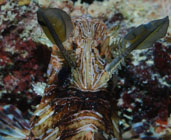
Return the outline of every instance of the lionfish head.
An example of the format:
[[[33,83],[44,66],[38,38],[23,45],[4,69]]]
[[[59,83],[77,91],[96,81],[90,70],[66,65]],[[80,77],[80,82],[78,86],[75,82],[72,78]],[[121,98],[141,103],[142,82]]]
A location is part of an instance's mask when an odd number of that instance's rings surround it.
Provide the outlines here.
[[[64,44],[65,49],[70,48],[72,51],[71,55],[75,58],[73,58],[76,64],[76,68],[72,68],[72,74],[71,83],[73,87],[75,87],[80,90],[85,91],[96,91],[104,88],[107,84],[108,75],[105,71],[106,62],[106,58],[109,57],[108,50],[109,38],[107,34],[107,31],[106,26],[101,20],[90,17],[90,16],[85,15],[80,17],[75,17],[72,19],[73,25],[73,31],[68,39]]]
[[[151,47],[154,42],[162,37],[165,37],[169,23],[168,17],[161,19],[152,21],[147,24],[143,24],[137,27],[128,33],[122,40],[118,40],[114,41],[110,46],[109,44],[110,36],[111,36],[104,23],[100,19],[96,19],[86,15],[79,17],[73,17],[72,20],[68,14],[60,9],[54,8],[42,9],[42,8],[38,10],[38,21],[44,30],[49,39],[57,45],[52,51],[50,67],[53,66],[50,70],[51,75],[49,79],[54,79],[54,75],[58,75],[58,74],[62,67],[63,62],[59,57],[58,52],[61,53],[65,61],[67,62],[71,69],[71,75],[70,86],[78,89],[82,91],[89,91],[93,92],[101,90],[106,88],[107,83],[112,76],[112,74],[116,73],[121,67],[121,65],[124,65],[124,60],[133,50],[138,49],[143,49]]]

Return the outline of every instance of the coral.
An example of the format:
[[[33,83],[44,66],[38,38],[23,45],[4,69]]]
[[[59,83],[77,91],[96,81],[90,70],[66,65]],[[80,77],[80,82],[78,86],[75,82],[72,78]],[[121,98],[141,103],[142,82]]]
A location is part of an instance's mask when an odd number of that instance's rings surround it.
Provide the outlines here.
[[[169,82],[169,78],[171,74],[170,67],[170,56],[169,58],[170,49],[169,45],[166,46],[162,43],[156,42],[153,49],[147,49],[143,51],[133,53],[136,57],[131,60],[127,60],[127,66],[120,71],[119,75],[120,79],[118,83],[118,87],[116,89],[121,96],[118,100],[119,100],[118,105],[120,108],[120,113],[123,118],[125,118],[123,125],[123,129],[127,129],[132,126],[132,128],[142,139],[142,135],[147,137],[148,136],[154,136],[159,137],[160,133],[168,134],[163,129],[168,127],[168,117],[170,113],[168,110],[168,106],[170,106],[171,102],[168,98],[171,92],[170,88],[171,86]],[[159,127],[164,128],[159,130]],[[134,127],[134,125],[137,126],[139,127]],[[141,131],[137,130],[141,129]],[[142,125],[137,125],[140,124]]]
[[[6,1],[6,3],[1,4],[1,11],[0,16],[1,21],[0,30],[1,34],[0,45],[0,105],[7,104],[12,104],[17,106],[26,116],[28,118],[35,105],[39,103],[41,97],[36,94],[33,89],[32,83],[41,82],[46,82],[46,78],[45,74],[46,72],[47,66],[50,56],[50,51],[44,46],[34,43],[32,39],[30,38],[31,32],[34,29],[35,21],[32,23],[34,19],[36,15],[35,10],[36,8],[34,4],[30,4],[28,9],[25,5],[21,6],[17,2],[13,1]],[[30,26],[31,22],[34,26]]]

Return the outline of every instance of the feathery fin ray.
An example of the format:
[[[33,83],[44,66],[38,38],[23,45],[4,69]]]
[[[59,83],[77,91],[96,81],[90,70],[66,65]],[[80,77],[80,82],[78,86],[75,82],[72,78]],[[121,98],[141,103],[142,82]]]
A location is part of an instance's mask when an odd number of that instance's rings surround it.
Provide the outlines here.
[[[30,127],[27,120],[24,119],[21,113],[15,106],[11,105],[4,105],[6,106],[1,106],[0,109],[0,140],[21,140],[26,139],[29,134]]]

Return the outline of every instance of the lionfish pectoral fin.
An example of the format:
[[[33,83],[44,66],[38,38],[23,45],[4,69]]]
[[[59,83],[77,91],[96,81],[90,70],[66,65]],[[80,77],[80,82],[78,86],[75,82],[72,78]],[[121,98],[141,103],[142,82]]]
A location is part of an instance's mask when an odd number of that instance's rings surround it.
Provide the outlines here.
[[[11,105],[5,105],[0,107],[0,140],[22,140],[27,139],[27,137],[29,134],[30,127],[28,121],[24,119],[21,113],[15,106]]]
[[[69,54],[65,48],[64,47],[62,43],[63,42],[67,39],[72,31],[73,27],[72,26],[72,22],[70,16],[65,12],[59,9],[55,8],[50,8],[44,9],[46,8],[40,8],[37,13],[38,21],[47,36],[51,41],[53,44],[53,42],[56,44],[64,58],[70,67],[75,67],[76,64],[75,63],[71,58]]]
[[[159,39],[165,36],[166,35],[169,24],[169,20],[168,17],[165,17],[165,18],[157,20],[152,21],[146,24],[143,24],[135,28],[126,35],[122,41],[122,43],[119,43],[121,49],[119,55],[110,63],[106,65],[105,70],[111,75],[118,70],[124,61],[124,58],[129,56],[130,53],[135,49],[144,49],[150,47],[152,47],[152,44]],[[128,42],[130,45],[127,47]]]

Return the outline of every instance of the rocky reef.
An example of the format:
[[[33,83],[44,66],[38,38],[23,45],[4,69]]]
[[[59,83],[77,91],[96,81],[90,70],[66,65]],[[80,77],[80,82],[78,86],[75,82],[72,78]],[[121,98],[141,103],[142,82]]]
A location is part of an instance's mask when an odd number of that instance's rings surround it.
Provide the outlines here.
[[[35,18],[35,13],[37,8],[34,4],[30,3],[25,3],[22,5],[16,1],[4,1],[0,6],[1,10],[0,15],[0,71],[0,105],[8,104],[12,104],[17,106],[24,114],[28,118],[30,117],[34,107],[32,107],[40,102],[40,97],[35,93],[34,88],[38,82],[42,85],[46,82],[46,71],[50,55],[50,50],[43,45],[37,44],[33,41],[30,35],[34,29],[34,25],[36,25]]]

